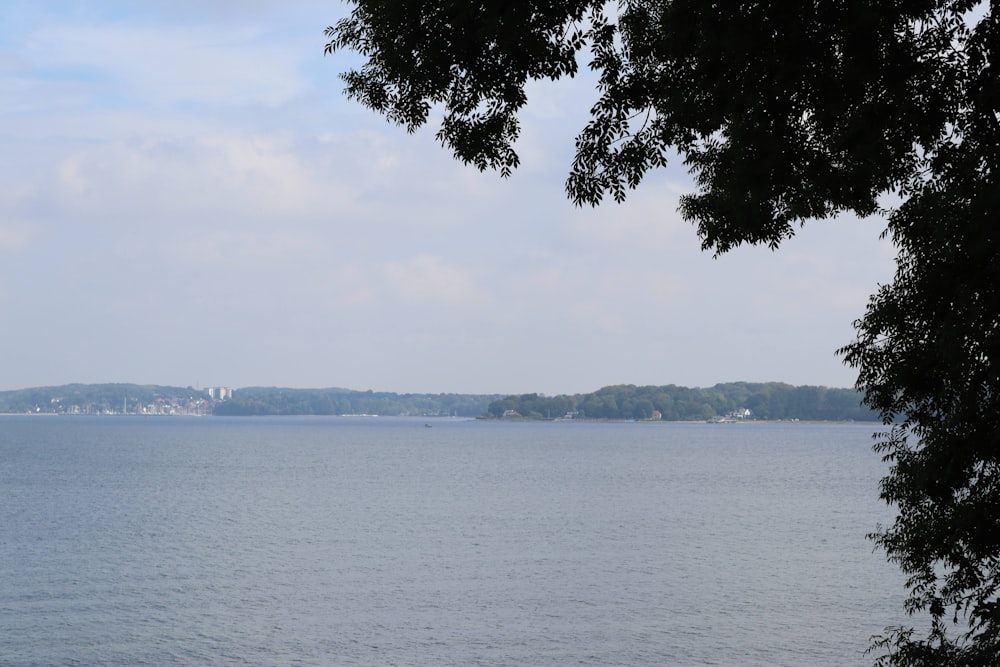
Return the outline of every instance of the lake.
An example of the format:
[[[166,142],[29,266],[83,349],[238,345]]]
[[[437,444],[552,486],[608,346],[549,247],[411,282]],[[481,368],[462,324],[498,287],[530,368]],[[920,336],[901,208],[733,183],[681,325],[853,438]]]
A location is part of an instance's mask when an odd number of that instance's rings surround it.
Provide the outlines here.
[[[0,416],[0,665],[869,665],[869,636],[904,622],[902,576],[864,536],[893,515],[876,497],[885,466],[871,450],[873,424],[515,423],[394,418],[185,418]]]

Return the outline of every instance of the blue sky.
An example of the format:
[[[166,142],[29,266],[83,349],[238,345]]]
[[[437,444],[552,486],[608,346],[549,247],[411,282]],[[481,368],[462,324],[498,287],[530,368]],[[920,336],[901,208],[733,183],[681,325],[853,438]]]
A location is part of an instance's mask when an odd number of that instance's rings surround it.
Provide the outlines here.
[[[677,198],[693,186],[679,162],[652,174],[624,204],[581,210],[565,199],[563,186],[575,136],[594,97],[592,78],[531,85],[519,150],[523,164],[510,180],[462,166],[434,141],[433,126],[411,136],[343,97],[338,73],[355,61],[348,53],[324,57],[324,29],[347,10],[341,2],[193,1],[168,2],[5,2],[0,9],[0,346],[0,389],[80,382],[127,382],[181,385],[339,387],[404,392],[577,393],[619,383],[703,386],[738,380],[850,386],[856,377],[833,352],[853,338],[852,327],[877,284],[891,279],[893,248],[880,238],[882,221],[845,218],[811,223],[780,249],[742,248],[716,259],[701,251],[694,229],[676,213]]]

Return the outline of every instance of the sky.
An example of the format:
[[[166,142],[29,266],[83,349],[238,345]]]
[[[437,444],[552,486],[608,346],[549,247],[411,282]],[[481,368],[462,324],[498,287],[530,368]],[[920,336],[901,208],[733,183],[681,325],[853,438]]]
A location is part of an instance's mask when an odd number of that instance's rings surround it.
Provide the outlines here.
[[[694,188],[679,160],[648,176],[622,205],[575,208],[563,191],[576,136],[595,97],[593,76],[530,85],[517,148],[522,164],[510,179],[462,165],[435,141],[433,125],[411,135],[344,97],[339,73],[361,62],[351,53],[324,56],[324,28],[349,11],[342,2],[258,0],[88,1],[4,0],[0,13],[0,390],[74,383],[120,382],[185,386],[339,387],[404,393],[586,393],[611,384],[707,386],[732,380],[851,387],[857,375],[834,352],[854,338],[852,322],[863,315],[869,294],[892,278],[894,250],[881,236],[883,220],[845,217],[809,223],[778,250],[745,246],[720,257],[701,251],[695,228],[677,213],[678,196]]]

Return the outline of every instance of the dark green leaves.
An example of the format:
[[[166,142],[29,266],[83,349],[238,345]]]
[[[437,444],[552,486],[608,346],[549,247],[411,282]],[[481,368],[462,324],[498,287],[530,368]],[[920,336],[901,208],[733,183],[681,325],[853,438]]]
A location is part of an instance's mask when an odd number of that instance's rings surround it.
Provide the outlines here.
[[[694,174],[698,189],[682,201],[681,212],[696,225],[705,247],[720,253],[743,243],[778,244],[807,219],[829,217],[848,210],[864,217],[878,211],[878,196],[898,188],[920,171],[920,158],[940,139],[962,99],[960,72],[967,58],[954,48],[964,37],[959,5],[932,2],[867,4],[826,1],[807,3],[732,3],[723,11],[693,0],[622,2],[616,11],[601,2],[356,2],[352,15],[327,29],[327,53],[350,48],[367,58],[361,69],[344,73],[348,95],[412,131],[426,123],[433,109],[442,113],[437,138],[461,161],[508,175],[517,164],[518,113],[526,102],[524,87],[528,81],[573,76],[586,46],[599,79],[591,119],[579,134],[566,189],[574,203],[596,205],[607,195],[618,201],[677,152]]]
[[[496,169],[506,176],[520,163],[513,146],[519,136],[518,112],[526,101],[524,86],[528,80],[572,76],[577,70],[577,53],[585,42],[579,23],[590,2],[533,2],[505,3],[357,1],[351,16],[326,29],[328,54],[345,49],[355,50],[368,59],[361,69],[343,73],[347,95],[412,131],[426,123],[433,108],[442,111],[442,122],[436,137],[459,159],[480,169]]]
[[[989,63],[996,60],[999,33],[993,20],[985,19],[971,32],[963,25],[941,21],[963,51],[950,56],[947,67],[961,65],[955,80],[965,92],[966,102],[949,110],[949,132],[925,150],[920,173],[914,173],[903,189],[906,199],[889,217],[889,232],[899,248],[895,279],[872,296],[865,317],[856,324],[858,339],[844,349],[846,361],[859,369],[859,387],[866,392],[866,402],[898,427],[878,446],[894,466],[882,485],[882,498],[900,509],[896,522],[875,535],[876,542],[909,576],[908,610],[932,615],[932,631],[926,639],[913,639],[912,633],[896,631],[881,644],[898,648],[881,662],[893,665],[953,664],[958,665],[996,665],[1000,652],[1000,384],[1000,232],[996,221],[1000,203],[1000,122],[1000,96],[987,101],[979,91],[996,87],[996,76]]]

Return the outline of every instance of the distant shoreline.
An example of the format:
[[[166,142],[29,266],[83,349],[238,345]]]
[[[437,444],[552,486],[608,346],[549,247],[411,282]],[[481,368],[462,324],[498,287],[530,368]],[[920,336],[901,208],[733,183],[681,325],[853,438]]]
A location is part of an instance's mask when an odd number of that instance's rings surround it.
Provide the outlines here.
[[[884,426],[880,421],[795,419],[726,421],[696,420],[640,420],[583,418],[577,419],[553,419],[469,417],[402,415],[341,414],[337,415],[315,414],[305,414],[285,415],[277,414],[243,415],[185,414],[176,415],[145,414],[74,414],[47,412],[0,412],[0,417],[65,418],[164,418],[206,418],[259,419],[265,418],[342,419],[348,418],[373,419],[411,420],[415,422],[440,420],[473,421],[497,423],[516,423],[523,424],[554,423],[567,424],[571,423],[588,424],[641,424],[645,425],[660,424],[697,424],[715,426],[785,425],[850,424]]]
[[[699,389],[674,385],[609,385],[592,392],[551,396],[537,393],[514,395],[490,394],[424,394],[360,391],[334,387],[319,389],[300,389],[273,387],[218,387],[196,388],[112,383],[92,385],[76,384],[0,392],[0,414],[63,414],[167,416],[345,416],[378,415],[428,418],[451,417],[546,421],[638,422],[653,421],[700,423],[783,422],[798,420],[825,422],[880,422],[878,414],[863,405],[863,395],[856,390],[811,386],[795,386],[777,382],[762,383],[732,382]]]

